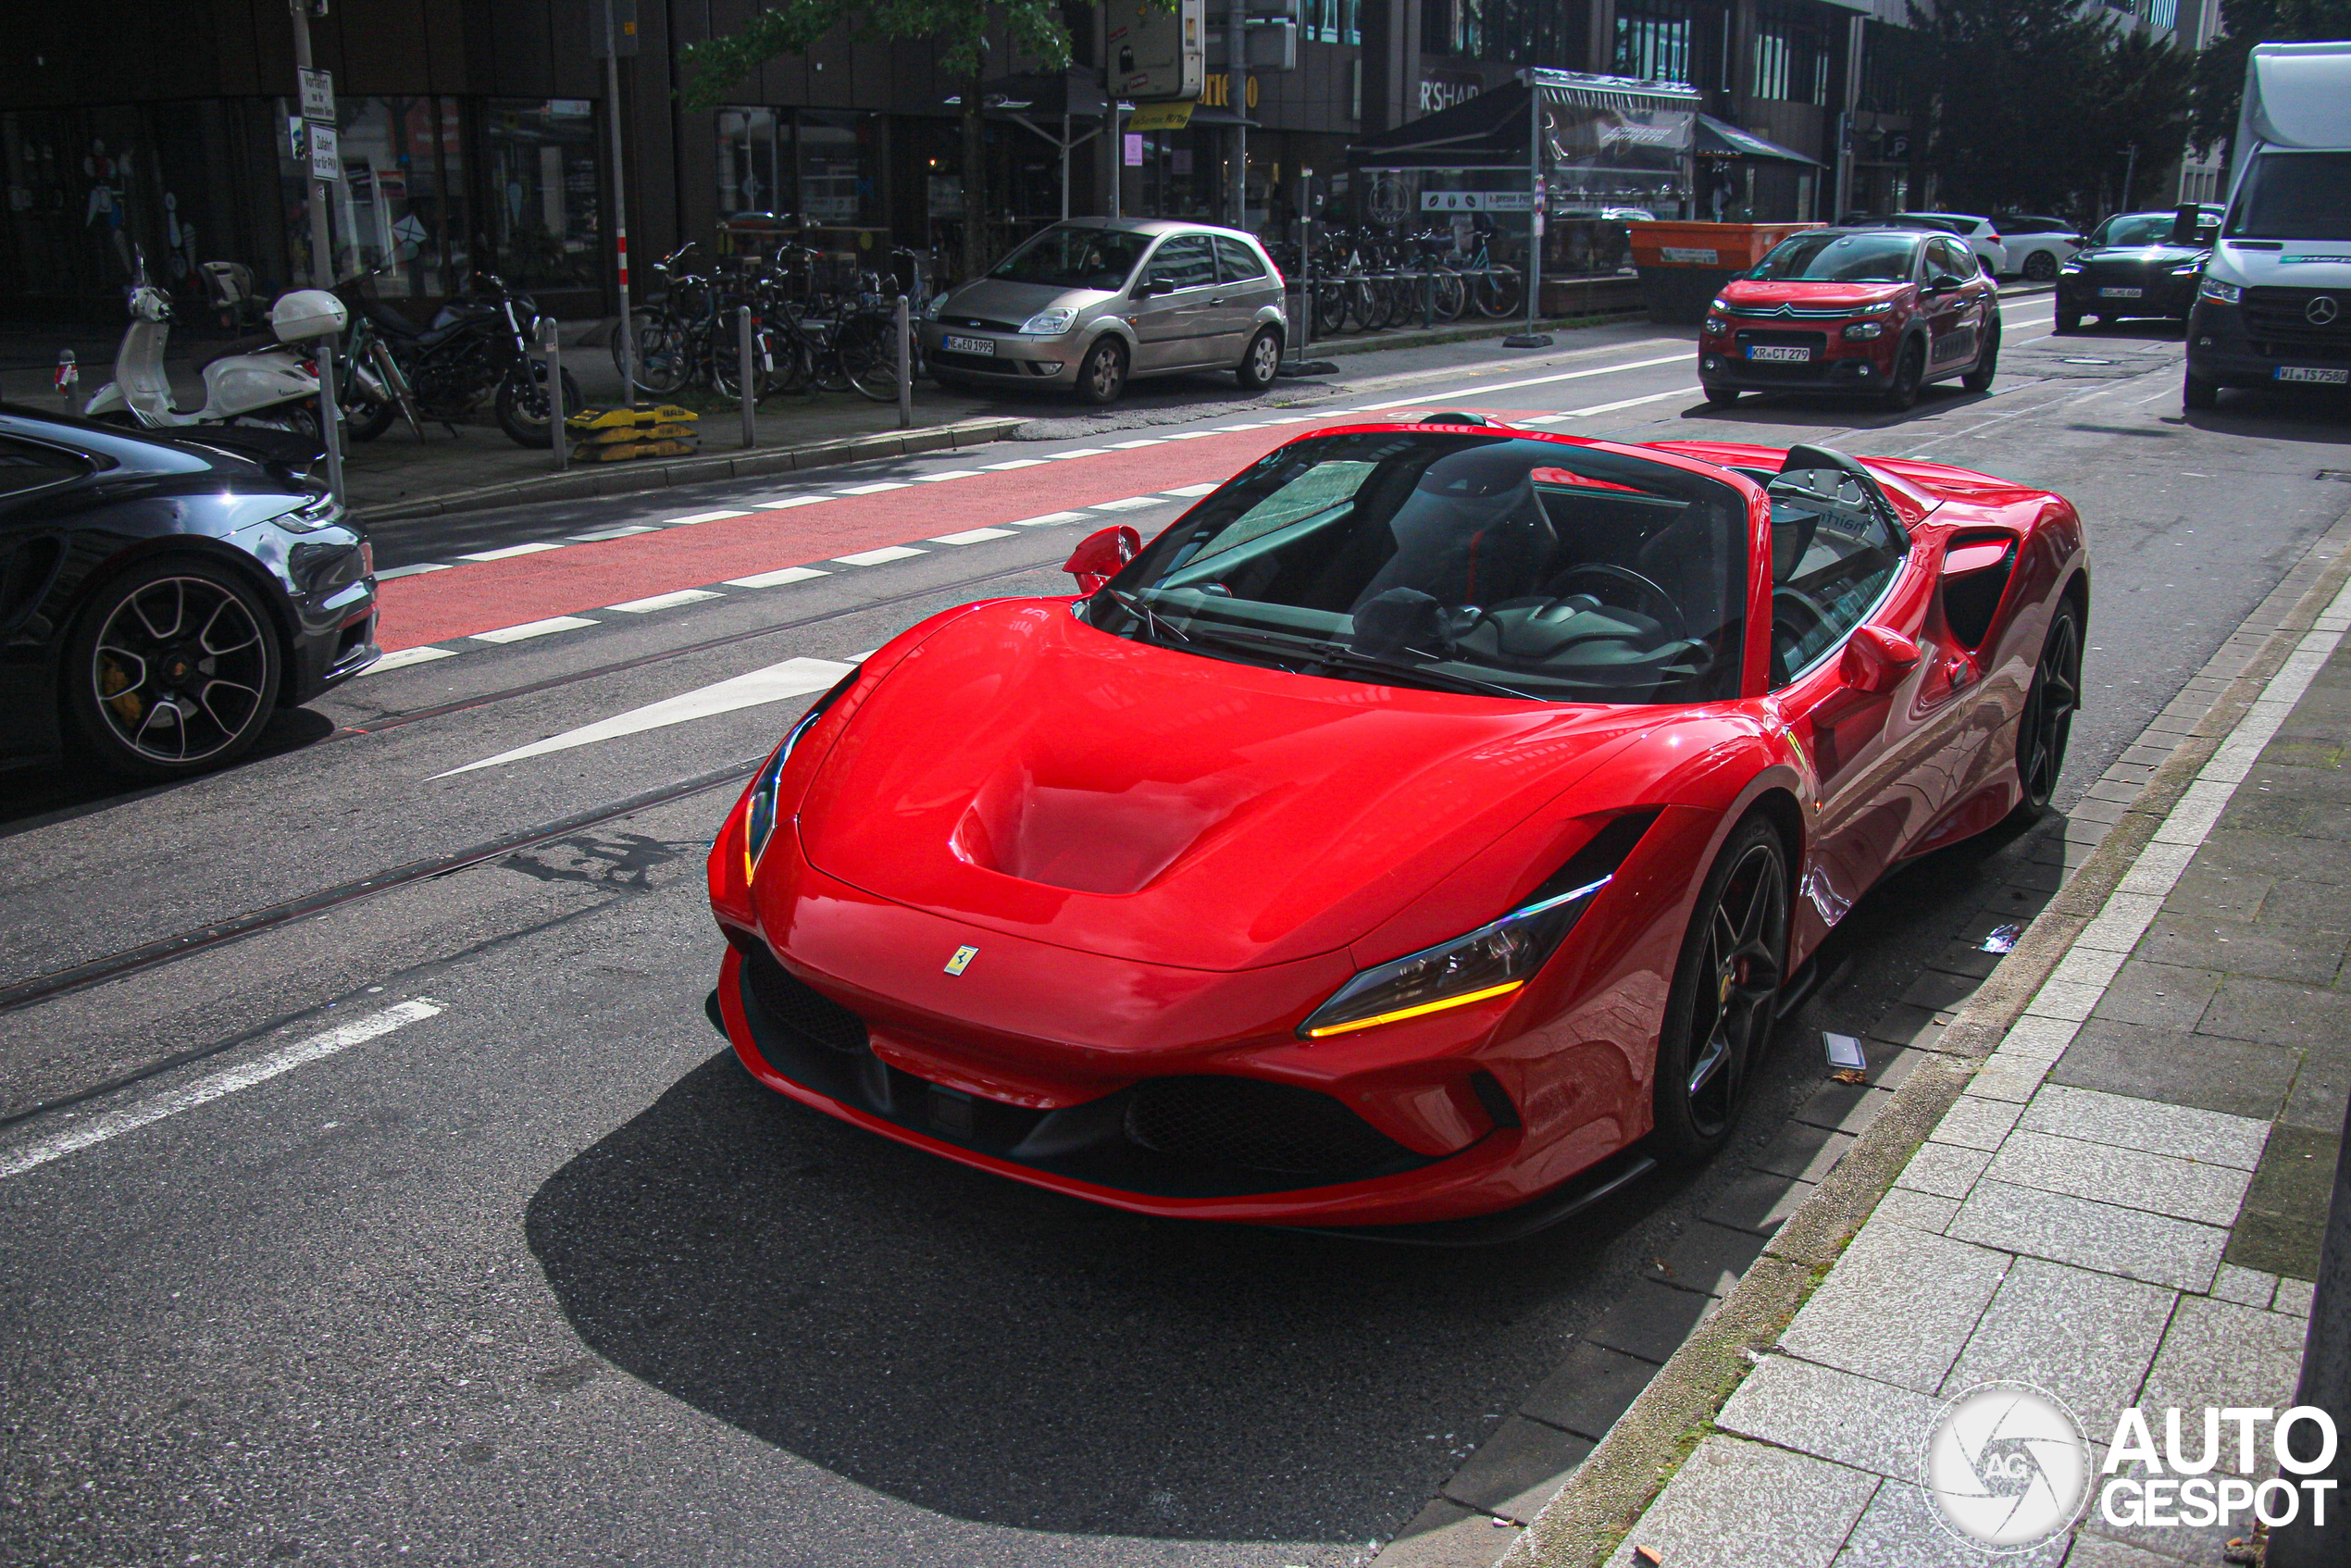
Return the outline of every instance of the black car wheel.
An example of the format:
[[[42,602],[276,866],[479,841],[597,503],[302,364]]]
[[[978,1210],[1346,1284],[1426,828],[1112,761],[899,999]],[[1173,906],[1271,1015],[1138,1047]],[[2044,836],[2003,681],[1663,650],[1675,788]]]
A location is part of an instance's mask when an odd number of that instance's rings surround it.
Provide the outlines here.
[[[1738,389],[1702,384],[1701,391],[1708,407],[1725,407],[1737,404],[1742,394]]]
[[[1078,392],[1088,403],[1101,407],[1114,403],[1123,392],[1127,376],[1127,357],[1123,342],[1118,338],[1106,336],[1097,342],[1088,352],[1079,369],[1076,385]]]
[[[2082,644],[2081,613],[2071,600],[2061,601],[2052,622],[2019,720],[2016,746],[2016,763],[2022,793],[2015,814],[2025,821],[2036,818],[2046,810],[2063,767],[2072,719],[2078,710]]]
[[[83,614],[68,646],[64,675],[64,706],[100,764],[118,773],[153,779],[179,778],[226,763],[250,747],[276,707],[282,673],[282,653],[267,611],[255,591],[220,567],[200,560],[171,558],[149,563],[105,586]]]
[[[2046,250],[2036,250],[2028,255],[2022,267],[2022,276],[2028,280],[2035,282],[2048,282],[2058,276],[2059,267],[2055,255]]]
[[[1980,394],[1989,392],[1996,375],[2000,342],[1998,327],[1995,325],[1988,331],[1976,365],[1962,376],[1962,385],[1969,392]]]
[[[1661,1024],[1653,1092],[1657,1142],[1667,1158],[1690,1163],[1711,1156],[1727,1139],[1756,1064],[1769,1045],[1777,998],[1785,975],[1789,902],[1785,852],[1777,830],[1761,816],[1750,816],[1734,830],[1705,879],[1688,928]]]
[[[2218,407],[2219,383],[2196,375],[2193,371],[2186,371],[2183,376],[2183,409],[2191,411],[2208,411]]]
[[[1913,337],[1901,348],[1888,390],[1883,396],[1884,405],[1896,412],[1909,411],[1917,404],[1924,381],[1926,364],[1925,342],[1922,337]]]
[[[2082,329],[2083,318],[2080,313],[2060,306],[2056,313],[2053,327],[2053,334],[2061,335],[2078,333]]]
[[[1282,351],[1281,339],[1276,331],[1269,327],[1262,330],[1251,339],[1241,363],[1236,371],[1237,381],[1242,390],[1252,392],[1262,392],[1273,382],[1278,370]]]

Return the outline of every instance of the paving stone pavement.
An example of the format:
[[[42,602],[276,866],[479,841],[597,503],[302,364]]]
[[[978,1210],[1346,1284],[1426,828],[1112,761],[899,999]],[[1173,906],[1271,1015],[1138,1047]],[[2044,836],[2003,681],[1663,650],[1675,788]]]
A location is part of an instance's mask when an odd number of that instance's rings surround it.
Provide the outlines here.
[[[2126,1406],[2200,1408],[2292,1404],[2351,1072],[2351,812],[2350,586],[2337,593],[2220,745],[1792,1321],[1720,1410],[1711,1429],[1606,1559],[1610,1568],[1749,1568],[1758,1563],[1921,1567],[1994,1561],[1942,1527],[1917,1480],[1922,1446],[1943,1402],[1986,1380],[2030,1382],[2071,1407],[2099,1450]],[[2102,1515],[2094,1499],[2073,1531],[2003,1562],[2084,1568],[2217,1564],[2234,1528],[2113,1524]],[[2220,689],[2205,679],[2133,754],[2186,730]],[[2240,633],[2206,676],[2233,678],[2259,641]],[[1956,1006],[1964,997],[1938,981],[1911,1004]],[[1843,1127],[1856,1101],[1825,1101],[1818,1121]],[[2117,766],[2125,786],[2160,761],[2143,756]],[[2227,1443],[2214,1475],[2236,1474],[2242,1456]],[[2263,1440],[2247,1476],[2275,1474]]]

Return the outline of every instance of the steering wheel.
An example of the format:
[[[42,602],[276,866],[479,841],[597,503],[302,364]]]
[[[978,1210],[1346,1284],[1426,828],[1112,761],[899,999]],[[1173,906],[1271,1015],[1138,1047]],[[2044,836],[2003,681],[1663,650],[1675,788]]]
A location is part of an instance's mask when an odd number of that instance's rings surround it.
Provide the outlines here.
[[[1556,599],[1568,597],[1568,585],[1581,578],[1593,577],[1631,585],[1642,595],[1644,602],[1638,608],[1661,608],[1661,621],[1671,619],[1671,640],[1685,641],[1689,637],[1686,617],[1677,602],[1660,584],[1630,568],[1605,563],[1591,563],[1571,568],[1546,585],[1545,591]]]

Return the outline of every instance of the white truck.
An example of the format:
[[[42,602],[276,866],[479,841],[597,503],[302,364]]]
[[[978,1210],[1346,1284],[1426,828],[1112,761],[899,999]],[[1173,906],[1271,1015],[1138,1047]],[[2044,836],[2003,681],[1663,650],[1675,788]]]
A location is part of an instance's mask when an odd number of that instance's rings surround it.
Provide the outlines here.
[[[2228,213],[2200,282],[2188,327],[2183,403],[2189,410],[2213,408],[2221,387],[2351,386],[2351,41],[2256,45],[2250,53],[2233,161]]]

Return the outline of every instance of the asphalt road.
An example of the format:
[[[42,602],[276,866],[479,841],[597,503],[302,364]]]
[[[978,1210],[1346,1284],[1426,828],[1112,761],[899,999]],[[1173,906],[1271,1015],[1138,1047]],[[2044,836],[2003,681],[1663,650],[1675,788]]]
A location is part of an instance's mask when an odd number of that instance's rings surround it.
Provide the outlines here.
[[[1705,1202],[1718,1175],[1658,1178],[1536,1239],[1482,1252],[1437,1253],[1121,1216],[963,1171],[780,1103],[740,1073],[703,1014],[721,948],[702,902],[702,858],[736,781],[840,664],[934,609],[981,595],[1063,591],[1057,564],[1082,533],[1116,518],[1151,532],[1207,485],[1299,428],[1257,420],[1380,404],[1574,414],[1548,428],[1633,439],[1809,440],[1955,462],[2063,492],[2089,519],[2096,571],[2086,692],[2060,806],[2127,744],[2351,499],[2343,406],[2244,399],[2182,419],[2177,331],[2144,324],[2050,340],[2046,299],[2009,300],[2006,373],[1989,398],[1941,389],[1907,417],[1781,399],[1709,412],[1695,395],[1686,339],[1646,326],[1573,335],[1532,361],[1469,344],[1345,393],[1283,382],[1297,407],[1188,417],[1185,390],[1158,394],[1137,426],[771,482],[385,529],[384,566],[450,566],[388,584],[387,638],[409,654],[277,724],[261,753],[217,778],[137,793],[68,773],[0,788],[1,989],[442,855],[480,858],[0,1014],[0,1562],[1334,1565],[1369,1557]],[[2019,865],[2050,858],[2057,827],[1936,855],[1891,882],[1850,918],[1832,978],[1785,1028],[1744,1126],[1750,1149],[1821,1079],[1816,1031],[1873,1018]],[[727,709],[710,688],[763,670],[769,700]],[[700,516],[826,496],[766,522]],[[561,616],[578,623],[502,642],[478,635]],[[575,828],[514,853],[499,841],[570,817]],[[1163,500],[1042,523],[1037,517],[1149,494]]]

